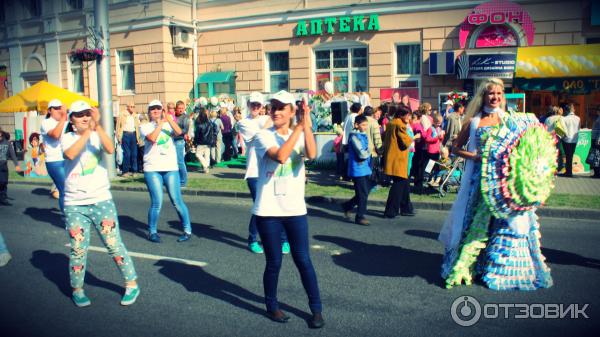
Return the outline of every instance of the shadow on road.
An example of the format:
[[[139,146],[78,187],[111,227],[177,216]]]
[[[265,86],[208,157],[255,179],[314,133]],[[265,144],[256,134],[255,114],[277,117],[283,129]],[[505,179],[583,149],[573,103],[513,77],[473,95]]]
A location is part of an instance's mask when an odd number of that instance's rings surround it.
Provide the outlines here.
[[[201,239],[206,239],[222,243],[227,244],[233,247],[243,249],[247,249],[246,245],[247,239],[235,234],[217,229],[213,226],[205,224],[199,223],[192,223],[192,233]],[[180,221],[169,221],[168,223],[170,228],[176,229],[182,232],[182,227]]]
[[[25,209],[24,214],[39,222],[46,222],[51,224],[64,230],[65,225],[61,218],[61,213],[58,208],[54,208],[50,209],[46,208],[29,207]]]
[[[346,238],[331,236],[317,235],[313,238],[320,241],[330,242],[351,251],[340,255],[332,256],[333,261],[338,265],[354,272],[368,276],[411,277],[415,276],[420,277],[431,284],[443,287],[443,282],[438,273],[443,255],[407,249],[397,246],[386,246],[366,243]]]
[[[46,196],[50,198],[51,197],[50,190],[51,189],[45,188],[36,188],[31,191],[32,194],[37,195]]]
[[[64,295],[70,298],[72,293],[72,289],[70,285],[69,272],[69,261],[66,255],[59,253],[51,253],[46,250],[37,250],[32,253],[30,261],[33,266],[41,271],[46,278],[50,281],[53,282]],[[87,270],[85,277],[85,284],[103,288],[122,294],[124,290],[124,288],[113,283],[104,281],[96,277]]]
[[[600,270],[600,260],[586,257],[577,254],[554,249],[548,248],[542,248],[542,253],[546,258],[546,262],[551,264],[572,265],[595,269]]]
[[[410,229],[412,230],[407,230],[406,229],[405,234],[412,236],[424,238],[433,240],[437,240],[439,233],[423,230],[418,230]]]
[[[154,264],[160,267],[159,272],[173,281],[182,284],[189,292],[198,292],[218,300],[226,302],[236,307],[243,309],[261,316],[265,314],[265,310],[256,305],[263,305],[264,301],[263,297],[255,294],[235,284],[207,273],[203,268],[174,261],[164,260],[160,260]],[[281,309],[291,313],[305,320],[309,318],[309,314],[286,304],[280,303]]]
[[[146,239],[148,238],[148,227],[147,223],[138,220],[132,217],[119,215],[119,223],[120,229],[131,233],[141,238]],[[163,234],[178,236],[181,235],[177,232],[161,230],[159,226],[157,233],[162,235]]]

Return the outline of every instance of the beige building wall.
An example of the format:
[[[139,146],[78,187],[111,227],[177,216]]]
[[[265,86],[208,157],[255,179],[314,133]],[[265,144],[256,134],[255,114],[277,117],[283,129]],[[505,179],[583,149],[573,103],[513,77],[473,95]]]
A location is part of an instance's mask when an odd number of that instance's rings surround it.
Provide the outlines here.
[[[463,89],[463,82],[454,75],[430,76],[428,72],[430,52],[455,51],[456,58],[465,50],[460,48],[459,37],[460,26],[474,6],[460,9],[415,13],[383,14],[379,16],[380,31],[357,34],[340,34],[294,38],[297,22],[200,32],[199,37],[199,74],[219,70],[236,72],[236,89],[240,92],[256,90],[267,91],[264,78],[267,74],[265,54],[274,51],[289,51],[289,66],[290,90],[303,89],[315,89],[313,48],[330,41],[356,41],[367,45],[369,53],[368,68],[369,90],[375,104],[379,104],[380,89],[397,86],[395,44],[420,43],[422,47],[421,98],[437,107],[438,93]],[[563,45],[584,43],[582,27],[582,17],[584,2],[557,2],[530,4],[521,4],[533,19],[536,29],[534,45]],[[242,12],[245,16],[283,12],[297,8],[305,9],[302,1],[251,1],[247,3],[215,6],[203,6],[199,12],[200,19],[230,19],[239,17]],[[334,4],[343,6],[346,2],[318,1],[308,1],[310,8],[331,8]],[[489,52],[496,52],[498,48],[491,48]]]

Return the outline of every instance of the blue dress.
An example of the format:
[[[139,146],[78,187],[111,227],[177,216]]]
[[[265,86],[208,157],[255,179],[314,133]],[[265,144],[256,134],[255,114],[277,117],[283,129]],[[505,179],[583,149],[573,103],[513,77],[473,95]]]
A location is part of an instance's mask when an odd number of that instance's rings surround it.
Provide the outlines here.
[[[550,270],[544,262],[545,258],[541,255],[537,218],[533,211],[524,214],[516,219],[498,219],[493,217],[484,201],[481,190],[481,162],[476,162],[474,166],[472,175],[468,177],[471,181],[468,202],[463,224],[463,233],[460,244],[456,248],[446,251],[442,267],[442,275],[446,280],[447,288],[463,283],[470,284],[474,275],[480,275],[483,282],[490,288],[496,290],[534,290],[538,288],[546,288],[552,285]],[[482,148],[490,132],[494,126],[478,127],[475,133],[475,140],[478,148]],[[525,233],[519,232],[509,223],[517,221],[527,229]]]

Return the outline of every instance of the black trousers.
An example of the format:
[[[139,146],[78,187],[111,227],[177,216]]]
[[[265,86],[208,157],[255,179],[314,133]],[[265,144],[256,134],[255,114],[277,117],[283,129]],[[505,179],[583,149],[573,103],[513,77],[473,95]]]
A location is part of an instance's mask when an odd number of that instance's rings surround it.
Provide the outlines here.
[[[0,200],[5,200],[7,197],[7,187],[9,174],[8,170],[8,166],[6,161],[0,161]]]
[[[223,161],[228,161],[232,158],[233,152],[233,137],[232,133],[223,133],[224,152],[223,153]]]
[[[343,204],[344,211],[352,210],[357,205],[357,211],[355,221],[360,221],[358,220],[364,219],[366,213],[367,207],[368,195],[370,191],[371,186],[370,181],[370,176],[364,176],[360,177],[353,177],[354,186],[355,194],[353,198]]]
[[[577,143],[568,143],[563,141],[562,144],[563,144],[563,148],[565,152],[566,163],[565,168],[565,173],[567,176],[571,176],[572,174],[573,158]]]
[[[413,159],[411,171],[414,178],[414,187],[417,192],[421,191],[423,187],[424,175],[425,168],[427,164],[428,160],[427,154],[426,150],[420,149],[416,149]]]
[[[389,217],[393,217],[397,216],[400,212],[411,213],[413,212],[413,206],[410,200],[409,182],[408,179],[403,178],[395,176],[392,176],[392,185],[389,192],[384,213],[385,216]]]

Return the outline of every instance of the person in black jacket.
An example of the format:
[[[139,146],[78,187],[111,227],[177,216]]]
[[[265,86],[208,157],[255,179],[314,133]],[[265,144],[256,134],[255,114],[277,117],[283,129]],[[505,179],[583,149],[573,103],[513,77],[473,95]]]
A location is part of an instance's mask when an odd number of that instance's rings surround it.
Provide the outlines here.
[[[202,166],[205,173],[209,173],[210,161],[210,148],[216,145],[216,140],[212,128],[215,126],[209,121],[207,112],[204,107],[200,107],[195,121],[194,140],[194,146],[196,146],[196,150],[195,154]]]

